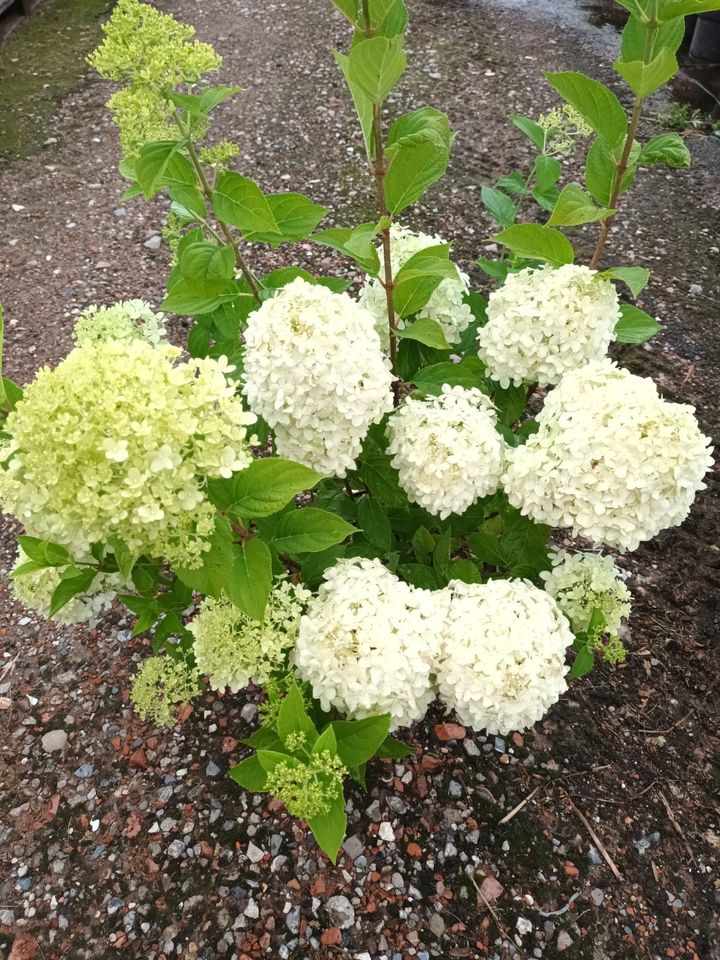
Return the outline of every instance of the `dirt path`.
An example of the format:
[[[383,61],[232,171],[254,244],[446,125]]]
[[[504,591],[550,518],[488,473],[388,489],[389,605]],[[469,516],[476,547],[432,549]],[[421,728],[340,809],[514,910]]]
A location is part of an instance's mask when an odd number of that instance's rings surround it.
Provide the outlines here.
[[[626,560],[635,597],[629,663],[576,684],[543,724],[524,737],[439,741],[434,712],[412,733],[419,755],[404,764],[373,766],[368,795],[351,790],[349,839],[339,868],[330,870],[310,839],[272,801],[246,796],[223,776],[256,716],[253,699],[206,697],[180,729],[162,734],[141,724],[128,708],[128,676],[146,649],[117,618],[86,634],[48,628],[11,603],[1,582],[0,650],[13,666],[0,681],[0,694],[13,703],[0,716],[0,957],[59,958],[354,958],[358,960],[558,956],[591,960],[679,957],[717,960],[720,836],[718,803],[718,501],[715,481],[682,529],[667,533]],[[163,293],[168,259],[155,240],[165,206],[138,200],[121,207],[115,132],[102,106],[109,88],[86,74],[44,128],[46,147],[0,170],[0,297],[7,311],[7,373],[25,382],[40,363],[57,361],[69,349],[72,315],[90,303],[142,296],[157,303]],[[545,4],[501,3],[464,0],[411,0],[411,68],[398,93],[398,111],[430,103],[447,110],[459,135],[449,175],[412,216],[415,223],[453,238],[458,259],[468,267],[492,229],[476,200],[481,184],[528,160],[522,138],[503,118],[512,111],[536,115],[554,102],[540,70],[581,68],[608,81],[617,37],[612,27],[591,27],[572,0],[552,3],[557,19],[547,24]],[[243,171],[270,190],[297,189],[335,209],[338,224],[371,213],[372,199],[347,98],[330,53],[346,32],[326,0],[182,0],[165,6],[189,22],[226,57],[221,79],[245,85],[248,93],[222,111],[222,134],[239,140]],[[696,404],[705,430],[718,436],[718,182],[720,142],[699,138],[690,142],[696,162],[691,173],[660,170],[645,174],[619,219],[607,261],[650,266],[654,278],[640,305],[665,319],[666,330],[650,347],[625,349],[621,359],[634,370],[654,375],[671,398]],[[325,253],[303,247],[297,261],[311,269],[347,269]],[[481,888],[494,907],[489,913],[466,874],[468,867],[494,877]],[[616,880],[576,810],[584,814],[620,871]],[[66,733],[66,750],[46,753],[41,738],[50,729]],[[258,269],[282,262],[282,253],[256,252]],[[538,787],[529,803],[504,826],[499,820]],[[10,525],[5,525],[3,567],[12,563]],[[393,828],[392,843],[377,833],[384,820]]]

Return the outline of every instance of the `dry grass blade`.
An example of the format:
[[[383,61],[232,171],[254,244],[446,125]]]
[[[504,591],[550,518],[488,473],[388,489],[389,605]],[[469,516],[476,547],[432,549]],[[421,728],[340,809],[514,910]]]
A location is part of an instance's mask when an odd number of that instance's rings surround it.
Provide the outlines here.
[[[685,834],[676,818],[670,805],[663,793],[658,792],[658,796],[666,810],[669,819],[674,828],[683,841],[684,844],[693,863],[695,862],[694,852]]]
[[[507,814],[499,821],[499,825],[503,825],[511,821],[515,816],[518,813],[529,803],[540,790],[542,786],[538,786],[520,802]]]

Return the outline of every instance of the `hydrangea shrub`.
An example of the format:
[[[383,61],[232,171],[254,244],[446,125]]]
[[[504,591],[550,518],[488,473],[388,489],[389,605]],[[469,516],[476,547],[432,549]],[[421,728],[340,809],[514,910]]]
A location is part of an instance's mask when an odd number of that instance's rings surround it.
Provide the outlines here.
[[[251,752],[229,774],[246,789],[272,793],[307,824],[333,861],[346,831],[344,778],[364,784],[367,762],[412,752],[394,733],[420,719],[436,696],[464,724],[496,734],[532,726],[598,657],[615,663],[626,655],[620,634],[631,596],[609,548],[625,552],[685,519],[712,460],[691,407],[663,400],[654,384],[607,359],[610,343],[643,343],[661,327],[632,303],[650,279],[642,267],[603,263],[611,224],[626,192],[644,166],[689,167],[689,152],[675,133],[641,141],[638,132],[644,100],[675,74],[685,14],[720,8],[715,0],[619,0],[630,13],[615,68],[634,95],[629,116],[611,89],[579,72],[547,73],[559,104],[543,117],[510,117],[537,151],[532,166],[482,186],[481,201],[498,226],[499,256],[475,261],[494,288],[486,300],[450,257],[450,242],[410,227],[413,206],[446,171],[454,138],[447,116],[431,106],[390,118],[385,103],[407,66],[403,42],[408,18],[403,0],[331,0],[350,25],[351,43],[335,56],[356,109],[378,210],[370,221],[348,226],[306,195],[272,192],[232,167],[238,144],[212,138],[212,112],[241,89],[208,83],[221,58],[187,26],[137,0],[119,0],[91,62],[103,77],[121,85],[108,102],[120,132],[127,199],[165,194],[169,204],[164,234],[174,254],[162,311],[191,318],[186,354],[166,343],[166,317],[140,299],[86,309],[75,325],[73,351],[53,369],[43,368],[26,390],[0,378],[0,504],[24,526],[12,577],[17,598],[43,615],[66,623],[97,619],[117,596],[136,616],[134,633],[152,637],[153,654],[135,674],[131,696],[141,719],[163,726],[175,723],[179,706],[209,688],[236,693],[250,685],[262,688],[261,727],[245,742]],[[293,243],[308,241],[334,249],[356,268],[359,288],[338,277],[315,277],[294,263]],[[568,229],[597,223],[597,242],[588,264],[578,263]],[[288,265],[262,276],[253,267],[255,246],[283,247]],[[584,151],[585,183],[564,183],[563,159]],[[556,531],[583,541],[575,551],[559,550]]]

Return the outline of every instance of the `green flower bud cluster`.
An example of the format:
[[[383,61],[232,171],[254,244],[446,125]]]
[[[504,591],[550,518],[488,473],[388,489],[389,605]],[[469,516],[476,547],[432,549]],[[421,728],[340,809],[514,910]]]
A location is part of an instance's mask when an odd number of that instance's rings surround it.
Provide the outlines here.
[[[574,153],[577,139],[590,136],[593,131],[576,109],[568,103],[559,108],[554,108],[538,118],[537,122],[546,132],[545,153],[558,157],[567,157]]]
[[[104,78],[125,84],[125,88],[113,95],[108,104],[120,129],[120,139],[126,156],[136,153],[144,142],[174,138],[174,127],[170,126],[174,108],[166,95],[179,85],[196,83],[206,74],[217,70],[222,62],[211,45],[193,40],[196,31],[192,26],[179,23],[171,16],[137,0],[120,0],[104,29],[105,39],[88,61]]]
[[[213,167],[218,171],[222,171],[228,166],[229,162],[239,155],[240,149],[238,145],[226,139],[225,139],[214,145],[202,148],[199,153],[200,159],[203,163]]]
[[[186,661],[168,656],[153,656],[143,661],[134,677],[131,690],[131,699],[135,709],[142,720],[150,720],[159,726],[169,726],[175,721],[176,708],[202,692],[199,674],[196,668],[190,666]]]
[[[147,302],[141,300],[120,301],[109,307],[90,306],[80,314],[73,331],[73,340],[78,346],[91,341],[116,340],[144,340],[152,344],[158,344],[165,336],[164,315],[154,313]]]
[[[627,650],[621,639],[617,636],[602,635],[589,638],[588,642],[588,646],[602,657],[603,660],[609,664],[614,665],[624,662],[627,657]]]
[[[348,772],[339,757],[326,751],[311,755],[307,764],[288,758],[288,762],[280,762],[267,776],[266,789],[283,802],[289,813],[298,818],[307,820],[328,812],[333,802],[342,790],[343,776]]]

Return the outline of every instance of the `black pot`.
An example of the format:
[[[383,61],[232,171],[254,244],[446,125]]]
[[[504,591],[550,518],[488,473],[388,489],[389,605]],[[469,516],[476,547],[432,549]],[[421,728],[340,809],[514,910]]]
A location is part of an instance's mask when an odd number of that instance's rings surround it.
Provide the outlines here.
[[[690,55],[696,59],[720,63],[720,12],[699,14],[690,49]]]

